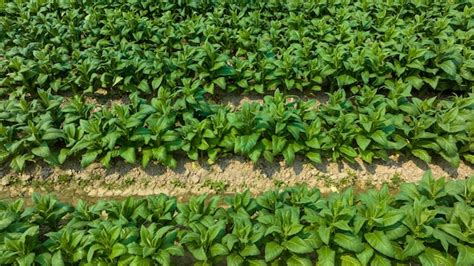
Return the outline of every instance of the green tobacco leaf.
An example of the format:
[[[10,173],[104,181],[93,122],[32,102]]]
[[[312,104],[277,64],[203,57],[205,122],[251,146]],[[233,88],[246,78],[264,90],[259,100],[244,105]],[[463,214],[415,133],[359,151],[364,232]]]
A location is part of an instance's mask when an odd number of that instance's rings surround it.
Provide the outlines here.
[[[456,66],[453,61],[447,60],[449,61],[445,61],[442,63],[437,65],[441,68],[441,69],[449,75],[452,76],[456,76],[457,71],[456,70]]]
[[[209,258],[206,255],[206,253],[203,247],[198,247],[200,248],[193,248],[189,249],[189,250],[195,259],[199,261],[205,261]]]
[[[39,157],[43,158],[47,158],[51,156],[51,152],[49,147],[48,147],[47,143],[43,142],[41,145],[41,146],[33,148],[32,151],[33,154]]]
[[[327,245],[329,245],[330,236],[331,232],[331,229],[329,227],[325,226],[320,226],[318,230],[318,233],[321,239],[321,241]]]
[[[362,135],[357,135],[356,137],[356,141],[359,147],[363,150],[365,150],[368,146],[370,144],[371,140]]]
[[[133,147],[124,147],[120,149],[120,156],[124,159],[129,163],[134,164],[136,161],[136,157],[135,148]]]
[[[423,266],[430,266],[447,265],[445,266],[455,265],[455,263],[454,259],[449,256],[444,255],[444,254],[437,250],[430,248],[426,248],[424,252],[420,255],[418,257]]]
[[[361,252],[356,254],[356,255],[359,260],[363,265],[367,265],[372,258],[374,253],[374,250],[367,244],[365,244],[365,248],[364,251]]]
[[[281,153],[285,147],[286,143],[287,142],[285,138],[277,136],[273,135],[275,136],[272,136],[272,150],[274,155]]]
[[[390,260],[389,259],[382,256],[378,254],[376,254],[372,260],[370,264],[372,266],[391,266],[392,264]]]
[[[310,140],[305,142],[307,146],[308,146],[315,149],[320,149],[320,147],[321,147],[318,139],[316,138],[314,138]]]
[[[360,266],[362,265],[357,258],[354,257],[350,255],[344,255],[340,257],[341,262],[341,266]]]
[[[336,252],[329,247],[327,246],[323,246],[317,250],[317,265],[326,266],[324,265],[331,266],[335,265],[335,256]]]
[[[419,149],[415,149],[410,152],[416,157],[427,163],[430,163],[431,161],[431,157],[425,150]]]
[[[226,81],[224,77],[219,77],[221,78],[218,78],[214,80],[213,79],[213,83],[217,85],[223,90],[227,89],[226,88]]]
[[[100,153],[99,151],[91,151],[84,154],[83,154],[81,162],[81,166],[84,167],[88,166],[89,165],[95,161],[97,157]]]
[[[344,74],[344,75],[337,76],[336,78],[338,86],[340,87],[353,84],[358,81],[357,80],[357,79],[349,75]]]
[[[219,243],[216,243],[210,247],[210,253],[212,257],[223,256],[228,254],[228,249],[223,245]]]
[[[322,162],[321,160],[321,156],[320,153],[314,152],[308,152],[307,154],[306,152],[306,157],[310,159],[313,162],[318,164]]]
[[[275,242],[271,241],[272,242],[267,242],[265,246],[265,261],[268,262],[272,261],[280,256],[284,249],[282,246]]]
[[[127,247],[124,245],[120,243],[115,243],[112,247],[112,251],[108,258],[110,258],[112,259],[120,256],[127,253]]]
[[[161,86],[163,78],[163,75],[157,78],[154,78],[152,82],[152,87],[155,91],[156,90]]]
[[[347,250],[354,251],[352,252],[358,253],[363,251],[364,250],[364,246],[360,239],[357,237],[353,235],[348,234],[336,233],[334,237],[334,242],[341,247]]]
[[[287,164],[287,165],[291,165],[294,161],[295,157],[295,152],[292,145],[288,145],[286,149],[283,150],[283,155],[285,160]]]
[[[391,226],[395,224],[403,219],[405,215],[402,213],[398,211],[389,211],[391,212],[387,212],[383,217],[383,218],[382,222],[385,227],[387,227]]]
[[[147,81],[145,80],[143,80],[139,83],[138,88],[138,89],[142,91],[142,92],[149,93],[151,92],[150,88]]]
[[[411,236],[407,236],[406,244],[402,254],[403,259],[404,258],[409,258],[415,256],[416,256],[425,250],[425,245],[424,247],[423,241],[417,239]]]
[[[283,242],[283,246],[287,249],[294,253],[301,254],[309,253],[313,251],[310,245],[300,238],[301,237],[296,236],[285,242]]]
[[[240,253],[243,256],[247,256],[245,257],[252,256],[256,256],[260,255],[260,251],[256,244],[247,244],[244,248]]]
[[[344,154],[352,158],[355,158],[357,155],[356,149],[355,151],[352,147],[346,145],[342,145],[340,148],[340,151]]]
[[[240,256],[239,255],[234,253],[226,257],[226,261],[228,266],[238,266],[243,265],[244,261],[244,259]]]
[[[309,258],[305,258],[295,255],[293,255],[287,260],[286,265],[291,266],[309,266],[313,265],[310,259]]]
[[[56,251],[52,257],[51,262],[52,265],[64,266],[65,265],[63,257],[61,251],[57,251],[57,253]]]
[[[395,256],[395,252],[393,247],[390,241],[384,233],[380,231],[377,231],[373,233],[365,233],[364,236],[367,241],[371,246],[372,248],[385,255],[386,256],[394,258]]]
[[[376,142],[385,147],[386,146],[388,141],[387,142],[387,137],[386,133],[381,130],[377,130],[377,131],[372,134],[371,133],[371,138]]]
[[[456,265],[474,265],[474,248],[466,245],[462,245],[462,244],[457,247],[459,252],[456,263]]]

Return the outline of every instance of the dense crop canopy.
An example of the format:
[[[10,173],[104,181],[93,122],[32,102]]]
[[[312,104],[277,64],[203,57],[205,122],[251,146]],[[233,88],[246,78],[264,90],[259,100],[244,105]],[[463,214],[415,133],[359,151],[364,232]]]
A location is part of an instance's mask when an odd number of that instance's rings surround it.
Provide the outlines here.
[[[389,82],[402,81],[419,90],[456,90],[470,93],[473,82],[474,57],[473,50],[474,7],[470,1],[356,1],[276,1],[237,5],[219,1],[182,4],[161,3],[154,1],[50,1],[0,1],[0,95],[11,93],[19,94],[52,88],[56,92],[81,91],[94,91],[100,88],[150,94],[162,86],[169,88],[183,86],[185,78],[191,78],[204,87],[206,92],[213,93],[216,89],[264,92],[278,88],[282,90],[332,90],[343,88],[357,92],[361,85],[384,88]]]
[[[142,163],[144,167],[151,161],[156,161],[171,167],[176,166],[176,156],[185,155],[191,159],[205,158],[213,164],[219,156],[227,153],[244,155],[254,161],[264,158],[269,161],[283,157],[288,164],[292,163],[297,155],[301,155],[318,164],[322,157],[353,161],[357,156],[370,163],[374,159],[387,159],[391,153],[411,154],[429,163],[433,155],[439,155],[456,167],[462,158],[473,163],[474,152],[474,97],[459,97],[448,100],[439,100],[432,98],[425,100],[406,96],[410,93],[397,87],[392,89],[388,97],[368,88],[364,89],[359,96],[348,98],[342,89],[330,95],[329,101],[318,106],[312,101],[304,101],[284,96],[277,91],[274,96],[266,96],[263,104],[247,103],[235,110],[225,105],[209,104],[198,91],[203,87],[197,87],[193,97],[186,97],[183,90],[172,92],[161,87],[157,96],[148,101],[131,93],[130,104],[115,104],[111,106],[97,106],[85,103],[80,97],[71,98],[63,104],[64,98],[43,91],[39,92],[40,98],[28,102],[23,98],[0,101],[0,161],[9,162],[12,169],[23,170],[27,161],[42,160],[53,165],[61,164],[70,156],[80,156],[84,167],[97,160],[107,167],[113,158],[121,158],[130,163]]]
[[[185,255],[197,265],[214,265],[226,261],[228,265],[312,265],[312,260],[321,265],[411,265],[474,265],[474,178],[456,181],[434,180],[428,171],[419,184],[404,184],[396,195],[391,195],[385,186],[380,192],[372,190],[355,196],[350,188],[346,192],[323,197],[318,190],[301,187],[288,188],[282,191],[269,191],[254,198],[247,192],[226,198],[227,207],[219,207],[220,198],[216,196],[206,201],[206,195],[191,198],[188,203],[178,203],[174,197],[161,195],[144,198],[131,198],[121,201],[104,201],[91,205],[81,202],[75,207],[59,202],[50,196],[33,195],[33,205],[25,209],[21,200],[9,203],[0,203],[0,265],[168,265],[172,262],[180,263]]]

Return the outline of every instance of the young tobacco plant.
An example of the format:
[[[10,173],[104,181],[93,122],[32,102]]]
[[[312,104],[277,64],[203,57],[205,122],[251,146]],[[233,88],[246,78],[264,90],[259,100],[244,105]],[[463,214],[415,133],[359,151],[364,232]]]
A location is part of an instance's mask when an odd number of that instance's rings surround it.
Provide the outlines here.
[[[177,229],[173,229],[173,226],[168,226],[160,227],[156,224],[153,224],[147,227],[143,226],[140,229],[140,237],[138,242],[133,242],[129,244],[124,248],[115,252],[114,256],[121,255],[119,262],[122,265],[153,265],[157,264],[162,265],[170,265],[174,256],[184,256],[183,248],[174,244],[177,239]]]
[[[306,257],[314,251],[310,243],[305,237],[303,233],[304,225],[301,224],[300,212],[297,208],[286,206],[276,209],[274,214],[262,214],[257,218],[258,222],[265,227],[264,239],[265,243],[265,261],[274,265],[286,264],[289,265],[311,265],[311,261]]]
[[[253,224],[249,217],[234,217],[232,221],[233,227],[232,232],[226,235],[222,239],[222,243],[229,249],[229,255],[227,255],[226,260],[227,264],[232,266],[245,265],[266,265],[265,261],[259,258],[261,254],[259,247],[265,233],[265,227],[258,224]]]
[[[198,222],[191,223],[188,228],[190,228],[181,239],[181,242],[197,261],[194,265],[212,265],[222,259],[229,254],[228,248],[222,244],[222,239],[225,234],[226,224],[226,220],[218,220],[214,217],[210,216],[206,216]]]

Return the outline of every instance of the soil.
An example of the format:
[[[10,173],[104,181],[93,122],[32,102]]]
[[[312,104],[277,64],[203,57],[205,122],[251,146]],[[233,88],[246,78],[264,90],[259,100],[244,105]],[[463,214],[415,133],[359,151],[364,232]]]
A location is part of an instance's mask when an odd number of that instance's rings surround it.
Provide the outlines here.
[[[377,161],[369,165],[359,160],[354,163],[326,161],[318,165],[314,165],[302,158],[297,158],[292,166],[286,166],[283,161],[272,162],[260,161],[255,164],[243,158],[236,157],[219,159],[217,164],[209,165],[204,162],[191,161],[184,158],[179,159],[177,168],[173,170],[160,165],[150,165],[146,168],[119,161],[113,162],[109,170],[98,164],[93,164],[83,170],[78,162],[69,161],[61,167],[55,168],[42,164],[28,167],[23,173],[15,173],[6,168],[0,171],[0,198],[6,199],[17,198],[29,198],[33,192],[48,193],[54,194],[60,199],[74,204],[80,199],[88,201],[95,201],[102,198],[121,198],[129,196],[145,196],[163,193],[176,196],[183,201],[193,195],[205,193],[214,194],[231,194],[248,190],[253,194],[258,194],[271,189],[300,184],[319,188],[322,193],[339,192],[350,186],[354,186],[356,190],[366,190],[370,188],[378,188],[386,184],[393,190],[397,189],[401,183],[419,181],[426,170],[431,170],[435,179],[443,176],[452,179],[464,179],[474,175],[474,166],[463,163],[456,169],[440,159],[435,160],[432,164],[426,164],[415,158],[407,158],[393,155],[388,162]]]

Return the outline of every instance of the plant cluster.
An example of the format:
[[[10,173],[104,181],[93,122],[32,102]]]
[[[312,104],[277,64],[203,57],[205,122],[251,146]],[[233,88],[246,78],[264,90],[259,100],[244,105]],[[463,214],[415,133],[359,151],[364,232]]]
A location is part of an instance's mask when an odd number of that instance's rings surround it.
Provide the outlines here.
[[[323,198],[317,189],[294,187],[279,191],[269,191],[254,198],[247,192],[226,198],[223,208],[219,196],[208,198],[204,195],[191,198],[188,203],[180,203],[173,197],[161,195],[144,198],[131,198],[121,201],[104,201],[91,205],[81,202],[75,207],[59,202],[51,196],[33,195],[33,205],[25,209],[22,200],[0,204],[0,265],[169,265],[185,256],[191,257],[196,265],[211,265],[226,261],[228,265],[312,265],[314,260],[320,265],[409,265],[416,263],[423,265],[474,265],[474,177],[467,180],[447,181],[441,179],[435,180],[428,171],[418,185],[407,183],[402,185],[398,194],[392,196],[386,187],[379,191],[372,190],[356,196],[350,189],[341,194],[333,194]]]
[[[176,164],[175,156],[184,155],[191,159],[206,158],[211,164],[224,154],[239,154],[256,161],[263,158],[269,161],[283,157],[288,164],[292,163],[297,155],[301,155],[316,163],[320,163],[322,157],[352,161],[358,156],[370,164],[373,159],[387,159],[391,153],[411,154],[429,163],[433,155],[439,155],[456,167],[462,158],[473,163],[474,152],[474,97],[459,97],[446,100],[412,98],[407,87],[396,83],[388,96],[377,94],[376,90],[366,88],[357,96],[347,97],[343,89],[329,95],[329,101],[318,106],[312,101],[304,101],[286,96],[276,91],[274,96],[265,96],[263,104],[247,103],[235,110],[223,105],[211,104],[202,97],[203,89],[189,80],[186,87],[174,92],[161,87],[157,96],[148,101],[139,97],[136,93],[130,94],[130,104],[115,104],[111,106],[87,104],[78,95],[64,102],[64,98],[45,91],[38,91],[39,99],[27,100],[23,97],[0,101],[0,162],[7,163],[15,170],[23,170],[27,161],[42,160],[53,165],[61,164],[69,157],[80,157],[84,167],[97,160],[107,167],[114,158],[121,158],[130,163],[140,162],[145,168],[151,160],[173,168]]]
[[[271,90],[334,90],[342,88],[357,92],[362,85],[379,88],[400,80],[417,89],[471,91],[473,82],[474,56],[473,19],[474,8],[471,1],[462,0],[448,1],[403,0],[383,1],[348,0],[322,1],[267,1],[249,4],[231,4],[226,1],[195,1],[187,4],[124,0],[70,1],[43,0],[39,1],[0,1],[0,95],[34,93],[39,89],[51,89],[56,92],[73,92],[94,91],[100,88],[149,94],[161,87],[174,88],[182,86],[186,77],[198,82],[209,93],[214,93],[214,89],[264,92]]]

